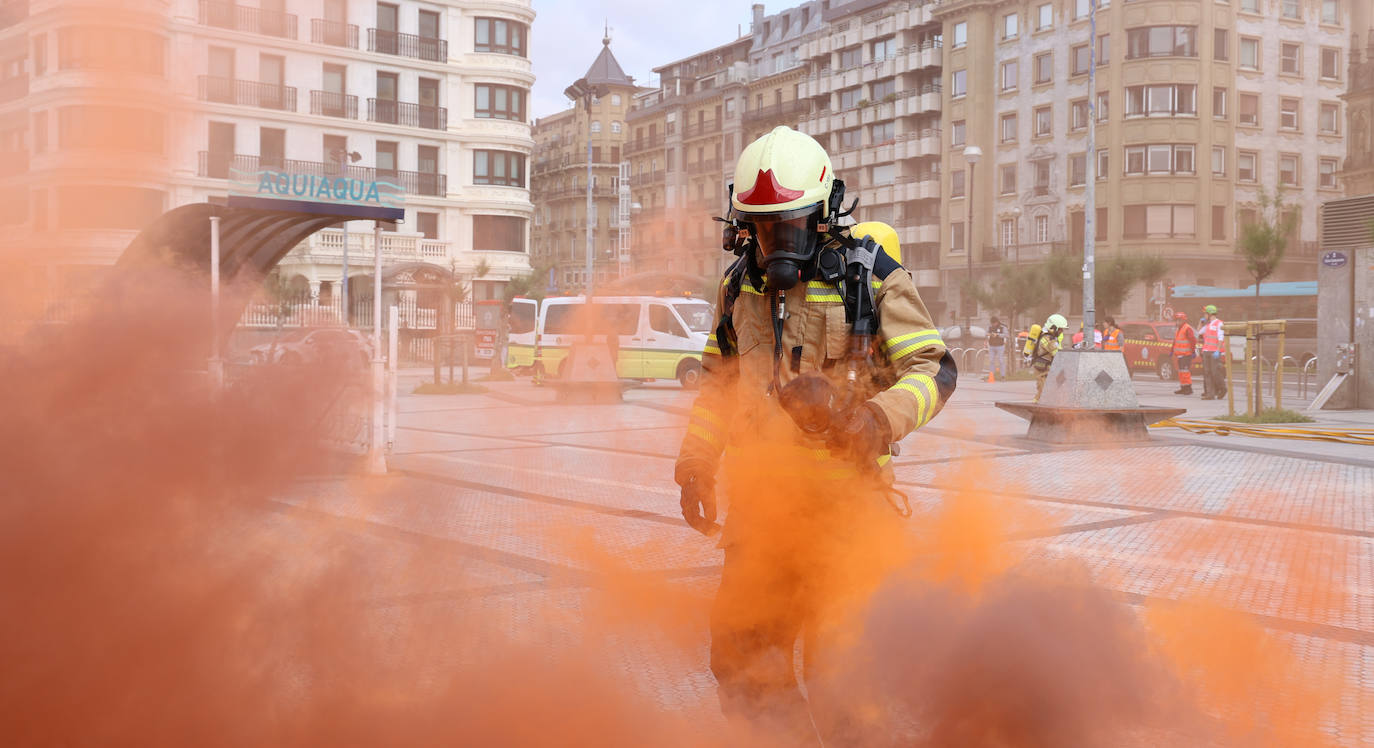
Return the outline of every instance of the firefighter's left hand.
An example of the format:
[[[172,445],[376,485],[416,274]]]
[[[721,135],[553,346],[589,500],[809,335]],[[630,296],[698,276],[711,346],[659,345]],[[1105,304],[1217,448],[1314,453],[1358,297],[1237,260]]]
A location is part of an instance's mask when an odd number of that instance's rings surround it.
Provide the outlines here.
[[[833,454],[856,463],[862,467],[872,467],[879,456],[886,453],[891,439],[891,428],[881,410],[873,403],[865,403],[850,413],[838,427],[831,430],[827,438],[827,444]]]

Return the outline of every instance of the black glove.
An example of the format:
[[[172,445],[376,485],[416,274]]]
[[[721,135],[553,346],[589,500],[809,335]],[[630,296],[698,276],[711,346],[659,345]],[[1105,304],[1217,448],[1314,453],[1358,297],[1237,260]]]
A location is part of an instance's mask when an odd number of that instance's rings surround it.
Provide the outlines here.
[[[716,465],[706,460],[694,459],[687,459],[677,465],[675,472],[675,482],[682,488],[680,504],[683,516],[689,526],[707,536],[712,536],[720,531],[720,526],[716,523],[717,509],[715,495],[715,481]]]
[[[827,445],[833,454],[856,463],[863,468],[875,467],[875,460],[887,451],[892,438],[890,425],[879,407],[871,403],[865,403],[858,408],[854,409],[838,427],[831,430],[827,437]]]
[[[834,425],[834,411],[838,397],[834,387],[824,375],[814,372],[799,375],[779,390],[779,401],[781,406],[801,430],[810,434],[818,434],[830,430]]]

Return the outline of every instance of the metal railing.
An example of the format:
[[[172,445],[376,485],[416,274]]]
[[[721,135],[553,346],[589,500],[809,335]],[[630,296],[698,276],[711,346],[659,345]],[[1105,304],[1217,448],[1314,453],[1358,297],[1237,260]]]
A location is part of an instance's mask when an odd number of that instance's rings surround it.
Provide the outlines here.
[[[446,175],[439,173],[378,169],[374,167],[342,166],[336,163],[316,162],[238,154],[228,154],[200,151],[198,176],[213,178],[229,178],[231,169],[252,174],[262,169],[274,169],[293,174],[314,176],[345,177],[367,182],[376,181],[388,182],[397,185],[404,193],[431,196],[443,196],[447,194]]]
[[[368,98],[368,120],[374,122],[441,130],[447,129],[447,109],[443,107],[428,106],[386,99]]]
[[[651,137],[626,141],[624,148],[626,154],[627,154],[664,146],[665,139],[662,134]]]
[[[368,28],[368,51],[444,63],[448,58],[448,42],[443,39],[372,28]]]
[[[719,159],[708,159],[702,161],[689,163],[687,167],[687,173],[692,174],[721,171],[722,163]]]
[[[756,121],[789,116],[807,112],[808,102],[800,99],[791,101],[779,103],[744,112],[743,121],[747,123]]]
[[[311,19],[311,42],[344,48],[357,49],[359,45],[359,26],[323,19]]]
[[[290,14],[229,2],[219,2],[215,0],[200,0],[198,22],[203,25],[294,40],[297,36],[297,16]]]
[[[712,119],[699,122],[689,123],[684,127],[683,134],[684,138],[692,138],[714,133],[721,131],[721,122],[717,117]]]
[[[248,106],[285,111],[296,111],[297,90],[293,87],[281,85],[202,75],[198,77],[199,98],[203,101]]]
[[[1315,380],[1315,371],[1318,360],[1317,356],[1312,356],[1308,361],[1303,364],[1299,378],[1299,398],[1305,398],[1308,396],[1309,382]]]
[[[314,90],[310,91],[310,114],[318,115],[357,119],[358,115],[358,97],[336,92]]]

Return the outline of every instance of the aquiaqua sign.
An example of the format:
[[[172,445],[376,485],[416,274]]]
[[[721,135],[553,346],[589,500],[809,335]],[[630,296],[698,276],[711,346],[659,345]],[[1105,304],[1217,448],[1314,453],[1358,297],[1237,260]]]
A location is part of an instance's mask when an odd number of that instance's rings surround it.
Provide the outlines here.
[[[265,169],[250,172],[232,168],[230,192],[232,197],[287,201],[298,204],[303,203],[328,204],[393,209],[403,208],[403,191],[399,185],[381,180],[365,180],[347,176],[307,174]]]

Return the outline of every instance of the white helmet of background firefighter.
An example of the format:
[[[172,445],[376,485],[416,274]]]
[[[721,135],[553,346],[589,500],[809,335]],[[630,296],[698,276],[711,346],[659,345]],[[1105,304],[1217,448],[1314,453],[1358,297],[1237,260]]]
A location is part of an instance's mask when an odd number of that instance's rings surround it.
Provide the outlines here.
[[[737,161],[733,184],[732,203],[737,219],[747,227],[758,243],[758,255],[755,259],[764,271],[769,289],[784,290],[791,288],[814,272],[814,259],[821,243],[822,232],[817,227],[830,221],[830,201],[835,181],[830,158],[822,146],[810,136],[785,126],[778,126],[746,147]]]
[[[1047,319],[1042,328],[1046,334],[1053,335],[1057,335],[1067,328],[1068,322],[1061,314],[1052,314]]]

